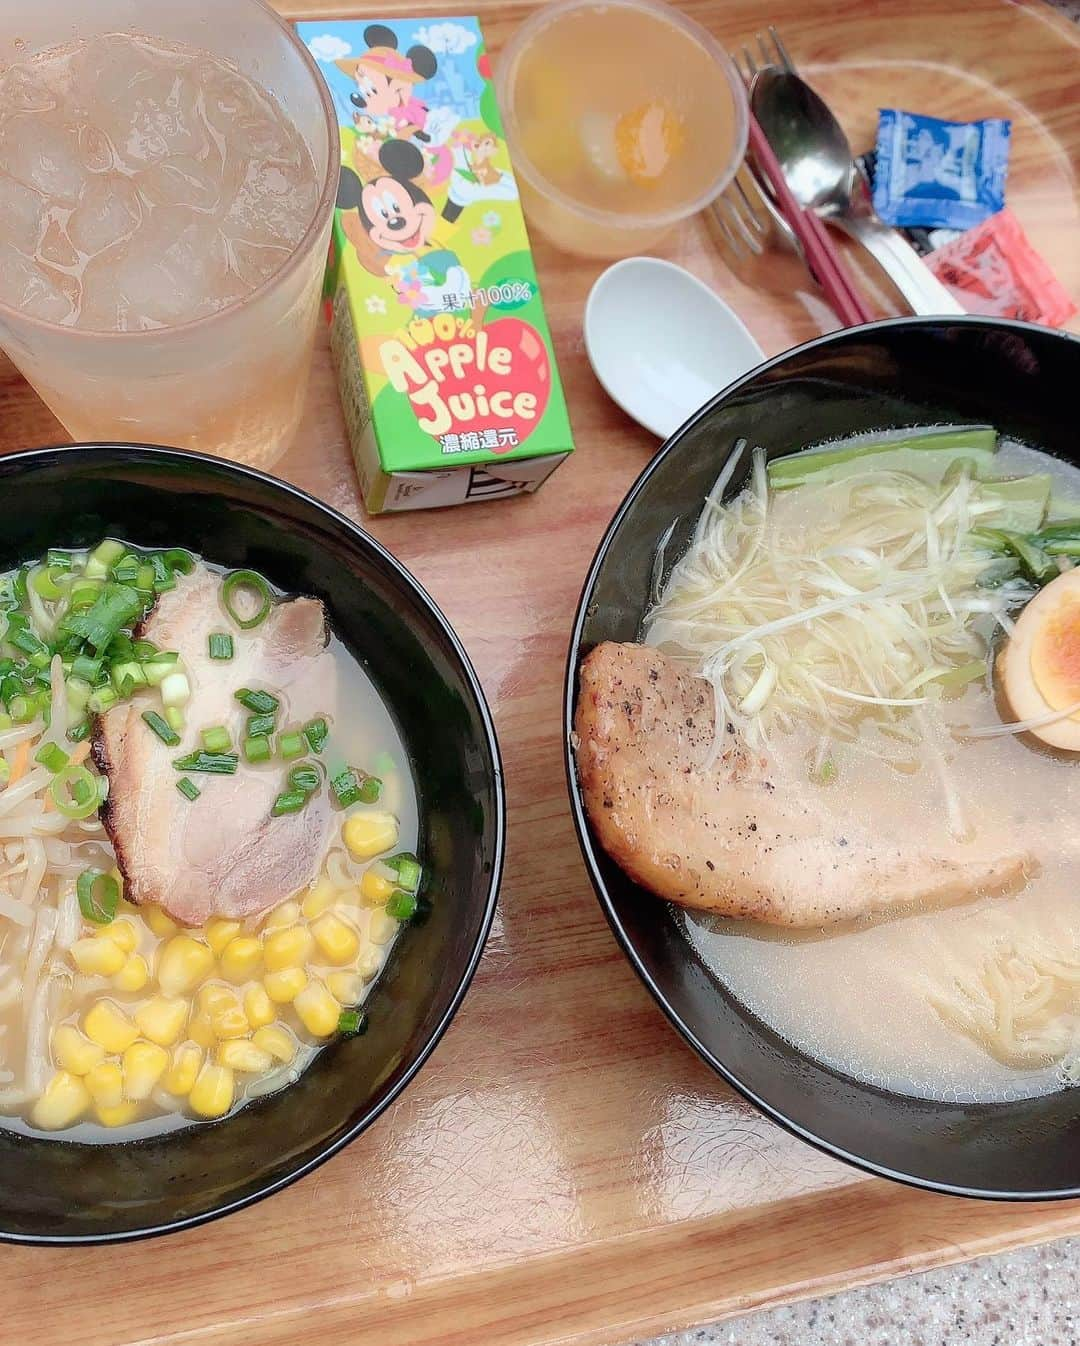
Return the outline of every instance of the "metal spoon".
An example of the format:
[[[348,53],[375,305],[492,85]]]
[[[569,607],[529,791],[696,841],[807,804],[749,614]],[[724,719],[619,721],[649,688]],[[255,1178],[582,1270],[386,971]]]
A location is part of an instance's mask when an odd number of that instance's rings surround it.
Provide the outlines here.
[[[884,270],[916,314],[959,314],[965,311],[948,290],[930,272],[898,232],[883,222],[874,210],[869,187],[855,163],[847,137],[829,107],[803,79],[791,71],[772,66],[757,71],[751,85],[749,104],[776,154],[795,197],[805,206],[858,241]]]

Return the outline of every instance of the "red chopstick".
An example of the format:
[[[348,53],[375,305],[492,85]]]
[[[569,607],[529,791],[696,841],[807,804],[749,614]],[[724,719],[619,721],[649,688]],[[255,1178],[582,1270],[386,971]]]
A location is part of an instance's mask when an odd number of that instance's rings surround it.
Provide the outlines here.
[[[803,208],[792,193],[780,164],[762,129],[751,112],[749,119],[749,143],[755,162],[767,179],[774,192],[781,210],[802,246],[807,262],[844,326],[852,326],[871,321],[872,313],[865,301],[856,289],[850,275],[824,225],[816,214]]]

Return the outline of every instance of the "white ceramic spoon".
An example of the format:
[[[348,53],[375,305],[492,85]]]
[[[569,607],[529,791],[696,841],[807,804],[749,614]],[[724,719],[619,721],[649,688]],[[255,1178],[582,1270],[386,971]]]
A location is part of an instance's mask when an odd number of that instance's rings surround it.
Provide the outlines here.
[[[664,440],[711,397],[764,359],[764,353],[733,310],[692,274],[673,263],[649,257],[632,257],[613,264],[595,282],[585,307],[584,338],[592,368],[607,393],[626,413]]]

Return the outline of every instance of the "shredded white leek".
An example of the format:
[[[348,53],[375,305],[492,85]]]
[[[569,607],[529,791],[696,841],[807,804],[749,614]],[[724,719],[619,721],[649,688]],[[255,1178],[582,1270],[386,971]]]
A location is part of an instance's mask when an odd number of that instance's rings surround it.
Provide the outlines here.
[[[1031,586],[1017,578],[984,590],[976,584],[991,557],[970,531],[994,506],[980,495],[981,484],[964,475],[946,486],[892,469],[876,468],[769,493],[762,450],[755,450],[749,487],[727,504],[721,496],[742,453],[733,454],[705,503],[691,543],[646,620],[645,640],[691,661],[715,689],[718,734],[728,723],[754,744],[765,745],[772,730],[807,724],[822,737],[816,760],[825,762],[831,742],[862,739],[861,748],[888,760],[888,738],[862,732],[868,717],[879,727],[898,724],[914,709],[936,699],[942,692],[935,679],[985,659],[994,627],[1011,628],[1008,614],[1031,596]]]

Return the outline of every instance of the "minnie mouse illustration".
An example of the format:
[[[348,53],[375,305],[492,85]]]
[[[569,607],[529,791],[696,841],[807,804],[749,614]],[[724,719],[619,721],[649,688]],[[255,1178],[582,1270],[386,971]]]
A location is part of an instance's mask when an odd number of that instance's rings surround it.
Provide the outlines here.
[[[399,52],[397,35],[385,25],[371,24],[363,31],[368,50],[358,57],[338,59],[334,64],[356,84],[356,91],[350,94],[354,121],[358,128],[385,138],[394,137],[418,142],[422,146],[430,145],[431,137],[427,129],[428,107],[416,97],[415,85],[433,77],[438,69],[437,57],[426,45],[415,44],[404,53]],[[452,166],[449,151],[443,146],[432,146],[430,151],[432,183],[444,182]]]
[[[363,266],[375,275],[387,276],[388,264],[396,257],[413,256],[418,264],[408,271],[414,294],[408,302],[417,311],[439,311],[446,294],[470,293],[471,284],[455,253],[443,248],[426,253],[421,260],[419,255],[428,247],[439,221],[433,202],[417,181],[424,169],[424,158],[415,145],[405,140],[387,140],[378,153],[380,173],[365,183],[350,167],[343,166],[336,204],[342,209],[341,224],[347,239],[352,243]]]

